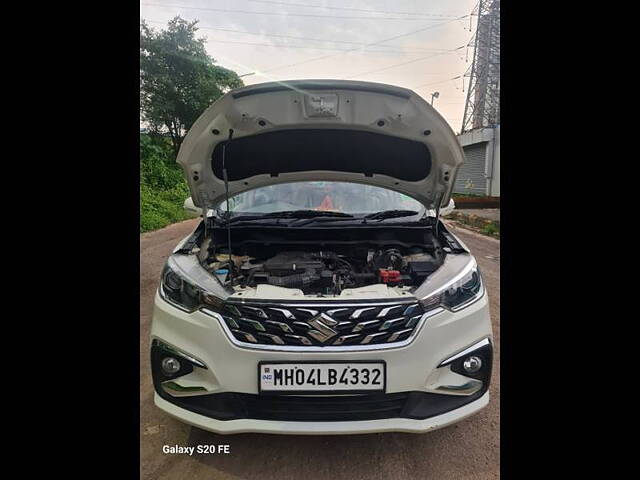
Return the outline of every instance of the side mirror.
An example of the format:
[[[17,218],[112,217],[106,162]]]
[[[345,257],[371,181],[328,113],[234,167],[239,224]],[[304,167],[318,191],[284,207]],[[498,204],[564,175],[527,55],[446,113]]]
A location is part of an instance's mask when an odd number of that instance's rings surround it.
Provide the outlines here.
[[[188,197],[185,201],[183,207],[186,212],[190,215],[196,217],[201,216],[202,214],[202,209],[198,207],[195,206],[192,197]]]

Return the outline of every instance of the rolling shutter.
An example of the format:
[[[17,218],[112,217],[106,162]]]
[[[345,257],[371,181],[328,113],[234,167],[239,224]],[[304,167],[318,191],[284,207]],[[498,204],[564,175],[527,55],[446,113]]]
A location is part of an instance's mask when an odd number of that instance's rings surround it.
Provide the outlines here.
[[[465,158],[464,164],[459,168],[454,187],[454,193],[468,193],[473,194],[486,195],[486,180],[485,173],[486,151],[488,142],[482,142],[463,147]]]

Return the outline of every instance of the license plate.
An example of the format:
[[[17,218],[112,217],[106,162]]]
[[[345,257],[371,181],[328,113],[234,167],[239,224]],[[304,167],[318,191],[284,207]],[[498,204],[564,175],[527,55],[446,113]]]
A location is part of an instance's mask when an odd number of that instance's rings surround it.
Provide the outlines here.
[[[375,362],[344,362],[320,363],[306,362],[284,363],[261,362],[258,368],[260,393],[272,393],[293,392],[298,393],[333,392],[352,393],[385,392],[386,387],[386,363]]]

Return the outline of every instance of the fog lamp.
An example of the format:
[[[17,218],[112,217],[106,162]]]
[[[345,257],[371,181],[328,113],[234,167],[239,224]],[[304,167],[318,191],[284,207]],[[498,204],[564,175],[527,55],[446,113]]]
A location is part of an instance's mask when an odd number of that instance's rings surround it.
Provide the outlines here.
[[[463,367],[466,372],[471,373],[475,373],[481,369],[482,365],[482,359],[477,356],[470,356],[465,359],[463,363]]]
[[[161,366],[164,372],[169,375],[173,375],[179,371],[181,367],[180,362],[176,358],[172,357],[166,357],[161,361]]]

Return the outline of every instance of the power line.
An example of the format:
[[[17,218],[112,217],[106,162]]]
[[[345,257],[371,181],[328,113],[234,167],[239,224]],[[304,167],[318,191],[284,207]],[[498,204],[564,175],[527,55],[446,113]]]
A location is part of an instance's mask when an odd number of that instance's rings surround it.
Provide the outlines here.
[[[249,42],[233,41],[213,39],[207,39],[208,42],[222,43],[227,44],[234,44],[254,46],[261,46],[273,48],[299,49],[325,50],[343,52],[348,52],[352,50],[328,47],[316,46],[288,45],[281,45],[265,43]],[[378,50],[374,51],[362,52],[365,53],[393,54],[404,53],[423,53],[419,51],[395,50]],[[452,51],[445,51],[434,54],[435,55],[440,55],[449,54],[457,51],[457,49]]]
[[[370,43],[362,47],[352,49],[345,52],[327,55],[320,57],[316,57],[303,61],[277,67],[265,71],[262,73],[268,73],[279,70],[308,63],[319,60],[321,60],[356,51],[361,50],[368,46],[372,46],[394,40],[426,31],[458,20],[459,19],[453,19],[434,25],[429,26],[403,34],[398,35]],[[466,18],[469,15],[467,15],[459,18]]]
[[[344,77],[347,79],[352,79],[360,76],[367,75],[372,73],[376,73],[397,67],[429,59],[442,54],[455,52],[461,49],[466,47],[466,45],[462,45],[464,46],[459,47],[448,52],[444,52],[438,53],[424,57],[422,57],[408,61],[369,71],[360,73],[349,77]]]
[[[427,83],[426,84],[422,84],[411,88],[412,90],[421,88],[450,81],[455,80],[460,78],[464,75],[460,73],[460,75],[440,81]]]
[[[302,61],[276,67],[262,71],[262,74],[284,69],[316,61],[334,57],[345,54],[358,51],[363,51],[365,48],[378,45],[387,42],[426,31],[469,17],[470,14],[465,15],[448,20],[416,30],[362,45],[362,46],[332,54],[316,57]],[[459,47],[455,49],[442,52],[436,55],[453,52],[465,47]],[[413,60],[405,63],[411,63],[428,58],[431,56]],[[385,67],[376,71],[392,68],[400,65],[392,65],[394,66]],[[374,72],[366,72],[360,75],[366,74]],[[152,22],[156,24],[161,22]],[[374,52],[377,53],[384,53],[382,52]]]
[[[259,32],[253,32],[215,27],[209,27],[198,25],[198,29],[244,34],[280,38],[284,38],[300,40],[314,41],[328,43],[335,43],[357,45],[365,46],[370,45],[365,42],[361,42],[341,40],[332,40],[307,37],[294,36],[290,35],[265,33]],[[416,52],[422,51],[423,52],[434,51],[432,52],[441,51],[449,51],[446,49],[439,49],[421,48],[412,46],[408,46]],[[150,20],[145,20],[150,23],[161,24],[165,24],[165,22]],[[376,45],[380,47],[389,48],[395,47],[394,45]],[[409,52],[410,50],[403,48],[402,52]]]
[[[223,9],[204,7],[196,7],[184,5],[174,5],[145,2],[141,2],[140,5],[151,6],[155,6],[163,8],[167,8],[186,9],[227,13],[251,14],[258,15],[283,16],[294,17],[326,18],[337,19],[381,20],[398,20],[413,21],[417,20],[424,21],[438,21],[439,19],[414,18],[410,17],[379,17],[371,16],[367,17],[359,16],[339,16],[297,13],[279,12],[265,12],[227,9]]]
[[[276,4],[290,6],[297,6],[311,8],[316,8],[332,10],[336,10],[360,12],[373,13],[391,14],[410,15],[423,16],[444,17],[448,18],[455,17],[455,15],[447,15],[427,13],[413,12],[387,11],[364,9],[357,8],[341,7],[318,5],[312,5],[301,3],[293,3],[269,0],[249,0],[247,1],[257,3]]]
[[[346,52],[353,51],[349,49],[330,47],[303,45],[290,45],[250,42],[236,41],[206,38],[208,42],[245,45],[254,46],[261,46],[274,48],[297,49],[327,50],[331,51]],[[411,50],[403,49],[400,50],[386,49],[366,52],[362,53],[422,53],[430,51],[438,52],[441,54],[448,54],[458,50],[434,49]],[[218,29],[198,26],[199,29],[214,30],[219,30],[242,33],[246,33],[244,32],[236,30]],[[166,22],[151,20],[146,20],[146,22],[156,24],[163,24]],[[377,47],[392,47],[394,46],[380,45],[374,45]],[[366,43],[362,43],[363,48],[368,48]]]

